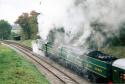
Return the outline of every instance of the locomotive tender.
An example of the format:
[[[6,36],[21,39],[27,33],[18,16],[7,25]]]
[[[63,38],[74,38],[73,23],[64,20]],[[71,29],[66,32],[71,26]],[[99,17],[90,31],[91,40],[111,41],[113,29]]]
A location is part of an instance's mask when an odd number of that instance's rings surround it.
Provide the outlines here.
[[[50,58],[62,65],[69,68],[77,73],[82,76],[93,82],[100,83],[110,83],[108,84],[117,83],[125,83],[125,58],[122,58],[120,59],[110,56],[99,51],[95,51],[89,50],[83,52],[83,50],[79,48],[76,48],[64,46],[59,46],[61,47],[54,46],[50,43],[49,42],[47,43],[42,43],[42,47],[40,47],[43,52]]]

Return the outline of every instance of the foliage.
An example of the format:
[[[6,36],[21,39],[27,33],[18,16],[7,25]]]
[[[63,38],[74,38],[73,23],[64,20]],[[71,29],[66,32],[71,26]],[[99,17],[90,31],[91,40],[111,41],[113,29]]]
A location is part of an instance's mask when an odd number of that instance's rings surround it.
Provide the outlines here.
[[[30,14],[26,13],[24,13],[20,16],[18,18],[15,23],[20,25],[22,29],[22,35],[24,36],[21,36],[25,38],[23,39],[35,39],[37,37],[38,27],[37,16],[40,14],[34,11],[30,11],[32,12]]]
[[[11,39],[13,39],[13,37],[18,36],[20,35],[14,32],[11,32],[10,40]]]
[[[0,39],[5,39],[5,40],[9,39],[9,37],[11,33],[11,28],[12,28],[10,24],[6,21],[4,20],[0,20]]]
[[[38,14],[37,12],[33,11],[30,13],[29,20],[29,25],[31,29],[31,38],[33,39],[37,38],[38,26],[37,18]]]
[[[103,36],[104,39],[105,37],[105,42],[103,46],[109,45],[110,46],[125,46],[125,22],[123,23],[121,23],[120,27],[119,25],[119,30],[116,32],[117,34],[110,32],[106,32],[105,33],[104,28],[108,27],[103,23],[93,22],[91,25],[92,28],[93,26],[93,29],[96,34],[94,34],[94,36],[98,33],[102,36]]]
[[[31,33],[28,21],[29,20],[29,16],[28,13],[24,13],[20,16],[19,16],[18,20],[15,22],[17,23],[22,27],[24,36],[25,36],[25,39],[30,39]]]
[[[111,38],[111,46],[125,46],[125,23],[122,23],[120,26],[119,35],[117,36],[113,35],[115,36]]]
[[[34,65],[29,62],[20,55],[16,53],[16,52],[5,46],[1,45],[0,46],[0,84],[49,84],[49,83],[45,78],[44,76],[40,74]]]

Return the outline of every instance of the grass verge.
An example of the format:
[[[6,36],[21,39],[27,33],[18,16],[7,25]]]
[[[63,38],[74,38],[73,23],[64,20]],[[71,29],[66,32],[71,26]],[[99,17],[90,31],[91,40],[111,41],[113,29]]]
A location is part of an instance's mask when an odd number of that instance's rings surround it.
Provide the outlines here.
[[[5,46],[0,44],[0,84],[49,84],[48,80],[42,75],[41,74],[36,68],[36,67],[27,60],[13,50]]]
[[[29,47],[32,47],[32,40],[23,40],[19,41],[19,43]]]

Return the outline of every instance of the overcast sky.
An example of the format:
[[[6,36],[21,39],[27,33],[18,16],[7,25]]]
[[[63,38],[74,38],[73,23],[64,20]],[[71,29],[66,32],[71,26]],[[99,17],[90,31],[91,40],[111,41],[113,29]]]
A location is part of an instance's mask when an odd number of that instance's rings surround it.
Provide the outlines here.
[[[18,17],[20,15],[24,12],[29,12],[33,10],[39,11],[37,10],[39,10],[40,0],[0,0],[0,19],[4,19],[8,21],[9,23],[13,24]]]

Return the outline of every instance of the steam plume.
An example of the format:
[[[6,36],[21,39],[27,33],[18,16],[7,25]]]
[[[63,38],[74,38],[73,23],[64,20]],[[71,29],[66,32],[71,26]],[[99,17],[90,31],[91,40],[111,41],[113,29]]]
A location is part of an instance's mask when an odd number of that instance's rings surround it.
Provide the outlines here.
[[[42,0],[40,8],[41,14],[39,17],[39,33],[42,38],[46,39],[46,38],[48,35],[50,30],[52,30],[55,28],[60,28],[64,27],[65,32],[65,36],[64,40],[69,44],[71,44],[75,46],[82,46],[86,45],[88,47],[92,46],[95,44],[96,45],[99,47],[101,47],[107,42],[107,38],[109,38],[115,35],[118,35],[119,28],[120,24],[124,22],[125,20],[125,0]],[[93,45],[89,45],[92,43]],[[67,35],[68,33],[68,37]],[[69,39],[66,39],[67,38]]]

